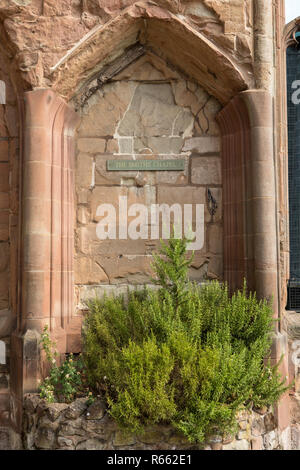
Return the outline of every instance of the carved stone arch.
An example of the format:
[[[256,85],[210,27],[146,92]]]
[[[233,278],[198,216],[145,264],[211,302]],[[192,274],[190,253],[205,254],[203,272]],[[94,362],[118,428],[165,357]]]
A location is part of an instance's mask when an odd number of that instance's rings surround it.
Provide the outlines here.
[[[285,48],[289,47],[291,45],[295,44],[296,40],[295,33],[300,30],[300,17],[298,17],[293,20],[287,24],[286,24],[284,29],[283,40]]]
[[[40,89],[26,93],[25,147],[24,168],[24,220],[22,283],[22,319],[19,337],[15,337],[16,365],[14,369],[19,372],[13,378],[15,425],[20,427],[22,411],[22,397],[25,392],[35,391],[40,372],[38,333],[46,323],[50,326],[61,352],[77,352],[80,333],[80,318],[73,317],[73,225],[72,206],[73,202],[74,134],[79,121],[78,115],[70,104],[72,99],[83,94],[95,79],[104,84],[108,74],[117,70],[125,55],[144,53],[148,49],[183,72],[221,102],[224,107],[219,118],[222,136],[223,178],[225,174],[228,208],[228,223],[224,242],[228,248],[225,271],[232,290],[240,285],[244,276],[250,277],[250,285],[258,289],[260,296],[268,296],[277,291],[276,241],[269,242],[269,231],[275,232],[274,178],[272,132],[272,97],[265,91],[245,91],[254,86],[251,76],[247,79],[230,58],[202,34],[177,16],[148,2],[138,2],[107,23],[92,30],[53,68],[54,85],[52,90]],[[238,254],[235,253],[234,236],[238,244]],[[251,228],[247,226],[246,219],[249,212]],[[270,185],[263,185],[266,174]],[[245,175],[253,182],[247,186]],[[267,197],[269,206],[264,205]]]
[[[132,54],[131,60],[135,60],[135,55],[143,54],[149,48],[167,62],[174,65],[199,84],[229,109],[231,100],[251,85],[232,61],[207,38],[177,16],[148,2],[139,2],[126,9],[104,26],[98,26],[85,36],[53,69],[54,83],[53,90],[37,90],[26,94],[27,105],[25,168],[33,168],[32,161],[38,162],[46,167],[56,161],[72,175],[74,152],[72,137],[78,121],[78,116],[66,102],[83,93],[95,78],[103,83],[110,78],[109,73],[117,73],[123,56]],[[48,321],[55,332],[60,324],[62,335],[72,338],[72,322],[64,320],[71,318],[74,307],[70,293],[73,266],[71,241],[64,250],[55,250],[53,228],[57,223],[54,196],[60,193],[61,205],[67,202],[71,208],[72,194],[72,179],[60,179],[61,185],[59,190],[49,187],[49,183],[57,186],[58,179],[49,173],[49,177],[44,176],[44,186],[40,190],[45,192],[45,200],[50,198],[52,202],[52,211],[49,215],[47,234],[51,239],[48,259],[53,261],[44,261],[50,265],[44,271],[48,276],[40,276],[40,280],[28,280],[30,264],[34,265],[34,244],[31,240],[29,218],[24,219],[24,228],[28,227],[28,237],[23,238],[24,252],[28,252],[26,243],[32,243],[33,254],[23,265],[23,308],[22,315],[24,328],[39,328]],[[231,112],[228,122],[232,122],[232,130],[228,129],[225,112],[219,116],[223,135],[223,147],[222,151],[224,155],[226,137],[238,125],[243,141],[241,151],[250,152],[248,135],[249,129],[240,111],[234,116]],[[24,198],[26,210],[38,225],[43,222],[35,214],[30,192],[35,177],[30,172],[30,178],[25,176],[24,187]],[[64,289],[53,287],[59,275],[55,277],[51,268],[51,262],[62,266],[65,262],[70,275]],[[242,254],[238,261],[239,267],[236,273],[228,278],[232,288],[237,286],[243,276],[251,272],[245,266],[245,259],[248,255]],[[61,228],[67,219],[72,225],[72,213],[60,211],[59,216]],[[65,337],[61,342],[62,350],[72,350],[72,340]],[[239,228],[244,224],[245,212],[239,211]],[[49,111],[53,103],[61,110],[57,114]],[[41,184],[40,172],[36,170],[37,183]],[[72,226],[68,225],[68,233],[71,238]],[[47,149],[43,154],[40,150],[41,145]],[[60,315],[50,313],[52,307],[52,312],[60,311]],[[244,105],[244,112],[247,113],[248,107]],[[65,125],[70,119],[72,126]],[[238,235],[245,236],[242,230]],[[228,266],[227,273],[233,270]],[[35,294],[30,295],[31,289]]]
[[[73,255],[71,239],[73,219],[72,215],[74,148],[72,136],[78,123],[78,116],[66,102],[71,100],[76,94],[81,94],[90,81],[99,76],[105,81],[108,69],[113,71],[117,59],[127,54],[143,53],[149,48],[166,61],[182,69],[182,63],[186,65],[184,72],[224,104],[248,86],[245,78],[231,60],[203,35],[175,15],[148,2],[139,2],[125,10],[106,25],[97,27],[85,36],[53,69],[55,79],[53,89],[32,91],[25,94],[26,107],[25,136],[24,186],[23,251],[26,256],[23,262],[22,299],[22,332],[28,328],[40,330],[46,322],[56,334],[60,329],[62,335],[71,338],[73,302],[70,290],[72,289]],[[38,196],[39,204],[44,201],[43,216],[42,218],[34,205],[33,195]],[[72,350],[72,341],[65,338],[60,341],[62,350]],[[58,286],[61,271],[70,273],[67,281],[62,281]],[[59,242],[70,236],[68,245],[58,248]],[[44,253],[44,259],[35,255],[37,251]],[[159,34],[159,28],[163,29],[163,35]],[[36,250],[39,243],[44,247]],[[69,208],[61,209],[66,203]],[[40,232],[40,237],[33,234]],[[45,242],[46,235],[50,241]],[[67,229],[67,235],[62,232]],[[56,233],[56,227],[60,232]]]
[[[204,35],[172,13],[154,5],[150,2],[138,2],[104,25],[98,26],[91,31],[69,52],[52,68],[54,79],[53,89],[61,96],[68,101],[75,95],[82,92],[86,83],[92,80],[105,71],[106,66],[112,63],[115,59],[120,57],[133,46],[142,45],[145,49],[150,48],[167,62],[171,63],[202,86],[207,92],[215,97],[223,104],[227,103],[231,98],[241,91],[245,90],[253,84],[249,76],[244,76],[242,72],[232,61],[228,56],[217,47]]]

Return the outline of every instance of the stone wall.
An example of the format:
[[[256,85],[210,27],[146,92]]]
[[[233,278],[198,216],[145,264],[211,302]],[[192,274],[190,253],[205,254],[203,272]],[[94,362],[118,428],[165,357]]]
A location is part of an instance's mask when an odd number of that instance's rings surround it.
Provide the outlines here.
[[[237,430],[235,436],[227,436],[223,439],[219,436],[213,436],[202,446],[193,445],[186,440],[184,436],[177,434],[171,427],[158,425],[152,426],[146,429],[144,434],[139,436],[125,434],[119,430],[115,423],[109,416],[103,403],[98,400],[88,407],[86,398],[80,398],[70,404],[47,404],[35,394],[29,394],[25,396],[24,409],[23,444],[25,449],[70,450],[187,450],[195,449],[214,450],[287,450],[291,448],[289,427],[282,433],[277,429],[274,415],[270,408],[248,412],[241,412],[238,417]]]
[[[219,102],[194,83],[181,76],[177,71],[170,68],[154,54],[147,53],[117,76],[101,90],[92,95],[82,108],[82,116],[77,138],[77,160],[76,175],[77,209],[75,281],[78,287],[78,303],[92,292],[98,294],[104,289],[95,287],[106,285],[140,285],[150,282],[152,255],[160,243],[151,236],[150,219],[150,205],[155,204],[180,204],[183,214],[184,204],[193,204],[193,229],[195,229],[195,204],[202,204],[205,208],[204,218],[205,222],[204,247],[197,251],[190,272],[190,279],[197,281],[208,279],[222,279],[223,273],[222,218],[222,190],[219,130],[215,118],[220,109]],[[98,240],[96,233],[97,223],[103,218],[96,215],[98,205],[108,203],[114,206],[118,216],[120,196],[128,196],[128,207],[136,202],[149,208],[148,222],[138,228],[139,239],[120,239],[117,229],[116,240]],[[107,171],[107,160],[142,160],[146,158],[156,160],[185,160],[184,171]],[[207,197],[208,188],[219,205],[215,214],[211,216],[208,210]],[[117,216],[117,227],[123,223]],[[160,220],[160,238],[162,225],[166,220]],[[129,224],[136,217],[128,217]]]
[[[17,274],[18,212],[19,163],[18,153],[18,121],[16,100],[11,82],[7,73],[7,64],[0,56],[0,78],[1,82],[0,101],[0,347],[1,351],[0,358],[0,427],[9,424],[9,367],[10,345],[10,335],[15,324],[14,319],[16,314],[17,296],[16,282]]]
[[[252,4],[251,0],[242,1],[212,0],[197,1],[183,0],[175,2],[171,0],[158,0],[154,2],[150,2],[131,0],[62,0],[58,2],[51,0],[0,0],[0,18],[2,22],[0,30],[1,40],[4,40],[11,60],[18,68],[26,88],[52,87],[55,77],[51,70],[77,42],[94,27],[105,25],[110,21],[128,10],[131,17],[136,17],[140,12],[149,11],[149,17],[165,18],[168,12],[178,16],[197,31],[210,36],[211,40],[231,57],[232,61],[250,77],[251,72],[253,27],[252,22]]]

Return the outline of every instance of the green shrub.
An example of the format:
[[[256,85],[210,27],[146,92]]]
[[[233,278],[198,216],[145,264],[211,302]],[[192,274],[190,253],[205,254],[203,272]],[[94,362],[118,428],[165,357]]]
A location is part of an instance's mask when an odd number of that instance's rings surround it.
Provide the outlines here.
[[[127,297],[96,299],[89,304],[89,311],[84,326],[84,358],[88,382],[95,393],[101,393],[106,397],[110,413],[122,427],[131,431],[142,431],[146,425],[160,422],[170,423],[193,442],[202,442],[208,434],[229,432],[234,428],[236,414],[239,410],[252,404],[258,407],[275,403],[286,389],[277,367],[263,363],[271,344],[273,327],[272,308],[266,301],[258,301],[254,293],[247,293],[246,284],[242,290],[230,296],[226,287],[218,282],[213,282],[200,286],[188,281],[188,267],[191,260],[186,257],[186,240],[171,239],[168,245],[162,244],[161,253],[154,258],[154,268],[160,289],[129,293]]]
[[[40,397],[45,399],[49,403],[58,402],[71,402],[76,396],[82,385],[82,376],[81,376],[83,364],[81,358],[76,358],[71,354],[58,366],[58,354],[56,350],[56,344],[51,340],[47,324],[42,331],[40,344],[45,353],[49,366],[49,374],[39,385]]]

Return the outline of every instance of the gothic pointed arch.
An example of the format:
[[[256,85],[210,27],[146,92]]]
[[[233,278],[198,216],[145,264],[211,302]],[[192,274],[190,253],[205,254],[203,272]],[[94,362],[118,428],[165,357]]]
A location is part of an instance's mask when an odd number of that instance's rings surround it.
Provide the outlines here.
[[[164,59],[180,69],[202,86],[207,92],[215,97],[223,104],[229,102],[231,98],[240,92],[249,88],[251,79],[247,78],[233,61],[211,41],[203,34],[174,14],[149,2],[139,2],[125,10],[104,25],[97,26],[84,37],[52,68],[54,80],[54,89],[57,93],[68,101],[76,94],[81,91],[83,86],[104,71],[108,64],[112,63],[133,47],[139,45],[145,49],[149,48]]]

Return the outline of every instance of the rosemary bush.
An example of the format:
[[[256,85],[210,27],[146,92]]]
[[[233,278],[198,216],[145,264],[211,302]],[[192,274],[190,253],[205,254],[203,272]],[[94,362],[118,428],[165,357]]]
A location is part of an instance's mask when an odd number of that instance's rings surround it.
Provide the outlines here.
[[[170,423],[192,442],[203,442],[208,434],[232,432],[237,411],[252,405],[259,407],[275,403],[286,389],[285,384],[278,371],[278,365],[272,366],[264,361],[270,349],[273,329],[272,308],[266,301],[258,301],[254,293],[247,293],[246,283],[243,289],[230,296],[227,287],[217,282],[213,282],[200,286],[188,281],[188,268],[191,260],[186,257],[187,241],[172,238],[167,245],[162,243],[160,254],[155,256],[153,266],[160,289],[129,293],[127,297],[97,299],[89,303],[89,312],[84,323],[84,359],[88,383],[93,391],[106,397],[110,413],[122,427],[133,432],[142,432],[146,425],[157,423]]]

